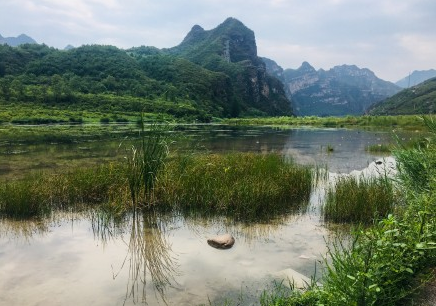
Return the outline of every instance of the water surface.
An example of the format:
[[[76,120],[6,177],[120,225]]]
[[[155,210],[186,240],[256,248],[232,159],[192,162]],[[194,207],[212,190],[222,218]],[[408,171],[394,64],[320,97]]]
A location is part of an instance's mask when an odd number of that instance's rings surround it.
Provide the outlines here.
[[[236,301],[243,299],[243,305],[257,302],[262,290],[268,286],[279,271],[291,268],[307,276],[312,275],[326,253],[326,242],[332,234],[320,220],[318,212],[319,202],[322,198],[322,189],[312,194],[309,212],[281,216],[272,221],[246,224],[223,218],[192,218],[173,215],[143,215],[127,216],[117,223],[105,221],[92,211],[80,213],[56,213],[49,219],[41,221],[26,221],[0,220],[0,305],[129,305],[145,303],[149,305],[191,305],[223,302],[226,297]],[[327,166],[331,172],[348,172],[362,169],[379,157],[366,152],[364,146],[392,141],[390,132],[375,132],[339,129],[324,129],[302,128],[298,129],[248,128],[221,126],[183,126],[176,133],[182,136],[172,145],[173,150],[197,150],[215,152],[232,151],[279,152],[300,163]],[[7,180],[32,170],[64,169],[72,165],[88,165],[122,159],[135,139],[130,135],[128,139],[121,137],[109,140],[76,140],[72,143],[27,144],[17,139],[0,143],[0,175]],[[232,233],[236,239],[235,247],[225,251],[212,248],[205,242],[209,238],[221,233]],[[326,152],[327,145],[333,147],[333,152]]]

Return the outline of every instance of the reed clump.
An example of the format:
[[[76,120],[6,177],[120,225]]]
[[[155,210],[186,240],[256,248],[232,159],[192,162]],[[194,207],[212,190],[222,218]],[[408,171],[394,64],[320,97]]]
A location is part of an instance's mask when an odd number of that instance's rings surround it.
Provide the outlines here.
[[[63,173],[40,173],[30,175],[20,180],[5,182],[0,187],[0,214],[12,217],[41,217],[49,213],[54,209],[78,209],[99,206],[116,215],[121,215],[130,209],[153,207],[163,210],[177,210],[190,213],[225,215],[241,220],[264,218],[272,218],[278,214],[305,208],[308,202],[315,175],[310,167],[302,166],[286,161],[279,154],[237,153],[228,154],[197,154],[173,156],[165,162],[163,157],[156,165],[152,159],[148,165],[141,157],[138,162],[136,154],[128,163],[113,163],[87,168],[79,168]]]
[[[167,163],[165,170],[165,174],[160,178],[155,191],[157,200],[163,205],[172,205],[179,209],[186,211],[194,211],[203,213],[231,215],[237,219],[250,219],[268,215],[273,216],[277,213],[299,208],[301,203],[307,204],[312,187],[313,171],[308,167],[286,162],[283,157],[276,154],[238,153],[229,153],[227,154],[205,154],[178,156]]]
[[[46,200],[44,187],[39,184],[40,180],[38,175],[34,174],[35,175],[28,176],[21,180],[17,181],[11,181],[0,184],[0,213],[9,217],[16,218],[26,218],[34,216],[44,216],[50,214],[50,207]]]
[[[341,178],[331,187],[327,191],[325,204],[322,210],[325,221],[342,222],[370,223],[375,219],[379,219],[384,217],[393,212],[396,200],[393,185],[391,180],[385,177],[375,178],[360,178],[351,176]]]
[[[372,153],[391,153],[393,149],[393,146],[389,144],[372,144],[374,145],[369,145],[365,147],[365,151]]]
[[[13,180],[0,183],[0,214],[9,217],[19,218],[42,217],[48,215],[54,209],[69,209],[73,207],[77,208],[100,204],[108,202],[123,202],[126,198],[127,190],[125,182],[125,171],[122,165],[108,164],[89,168],[79,168],[63,173],[32,173],[19,180]]]
[[[171,136],[170,132],[172,128],[167,124],[152,123],[147,131],[143,118],[141,116],[140,127],[140,142],[132,147],[130,153],[126,158],[126,168],[127,179],[130,191],[132,204],[134,207],[151,205],[153,201],[153,194],[152,192],[160,171],[164,166],[167,157],[169,153],[168,144]]]

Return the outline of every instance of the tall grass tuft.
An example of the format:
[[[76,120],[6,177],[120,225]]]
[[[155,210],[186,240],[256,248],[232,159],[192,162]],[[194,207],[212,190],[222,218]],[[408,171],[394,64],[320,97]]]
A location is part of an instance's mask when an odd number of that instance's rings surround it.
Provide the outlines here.
[[[227,154],[207,154],[179,156],[168,162],[164,175],[156,188],[157,197],[161,205],[170,205],[186,211],[195,211],[201,213],[230,215],[238,219],[250,219],[277,215],[277,213],[300,208],[301,203],[307,204],[312,186],[313,171],[308,167],[285,162],[282,157],[276,154],[235,153]]]
[[[34,174],[31,176],[27,176],[25,179],[17,181],[11,181],[0,184],[0,214],[10,217],[17,218],[27,218],[35,216],[41,217],[46,215],[51,211],[45,197],[45,188],[38,183],[41,177],[40,174]]]
[[[350,176],[341,178],[327,192],[325,204],[322,209],[324,217],[326,221],[341,222],[349,222],[370,223],[375,219],[379,219],[384,217],[393,212],[395,201],[395,197],[391,180],[383,177],[379,178],[358,178]]]
[[[369,145],[365,147],[365,151],[372,153],[391,153],[393,148],[393,146],[388,144],[372,144],[374,145]]]
[[[157,179],[159,171],[164,167],[165,160],[169,153],[168,148],[169,133],[170,129],[168,124],[160,124],[154,123],[150,125],[149,130],[146,131],[143,118],[141,116],[140,127],[140,144],[132,146],[130,154],[126,157],[127,163],[127,178],[129,186],[132,203],[135,208],[140,204],[147,205],[151,204],[151,192]]]

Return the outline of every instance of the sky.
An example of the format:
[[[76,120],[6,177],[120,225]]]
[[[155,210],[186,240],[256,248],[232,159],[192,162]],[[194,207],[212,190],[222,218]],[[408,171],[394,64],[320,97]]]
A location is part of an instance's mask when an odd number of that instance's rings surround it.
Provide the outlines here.
[[[272,59],[284,68],[297,69],[303,61],[307,61],[316,69],[329,69],[337,65],[347,64],[369,69],[382,79],[395,82],[416,70],[436,69],[436,0],[238,0],[29,0],[0,0],[0,34],[4,37],[18,36],[23,33],[42,43],[61,49],[68,45],[98,44],[113,45],[123,49],[143,45],[167,48],[178,45],[194,25],[198,24],[206,30],[213,29],[229,17],[237,18],[255,33],[258,55]]]

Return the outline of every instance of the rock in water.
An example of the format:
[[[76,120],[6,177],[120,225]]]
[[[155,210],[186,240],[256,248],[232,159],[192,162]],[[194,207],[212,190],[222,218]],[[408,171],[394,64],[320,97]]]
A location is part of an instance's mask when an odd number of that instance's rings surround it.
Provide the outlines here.
[[[218,249],[228,249],[232,247],[234,245],[235,241],[234,237],[229,234],[225,234],[207,240],[207,243],[211,246]]]

